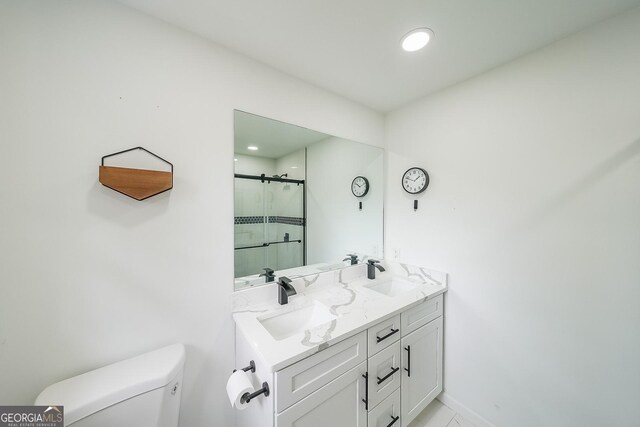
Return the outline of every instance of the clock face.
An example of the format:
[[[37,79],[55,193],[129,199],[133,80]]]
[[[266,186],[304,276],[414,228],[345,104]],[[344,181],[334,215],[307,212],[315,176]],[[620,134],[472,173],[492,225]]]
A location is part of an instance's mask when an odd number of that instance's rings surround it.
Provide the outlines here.
[[[423,169],[418,167],[414,167],[407,170],[404,174],[402,178],[402,185],[405,191],[411,194],[415,194],[420,193],[426,189],[429,184],[429,176],[427,172]]]
[[[363,197],[368,193],[369,189],[369,183],[366,177],[358,176],[352,181],[351,190],[354,196],[359,197]]]

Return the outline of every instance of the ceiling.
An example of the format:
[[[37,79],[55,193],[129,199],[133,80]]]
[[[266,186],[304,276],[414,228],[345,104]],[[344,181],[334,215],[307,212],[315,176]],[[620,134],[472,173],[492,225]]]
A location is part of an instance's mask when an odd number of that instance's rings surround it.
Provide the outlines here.
[[[476,75],[557,40],[597,22],[639,5],[639,0],[271,0],[117,0],[123,3],[195,33],[286,73],[382,112],[388,112],[416,99]],[[435,39],[422,51],[411,53],[403,52],[399,46],[400,38],[411,29],[427,26],[435,32]]]
[[[277,159],[317,142],[331,137],[330,135],[275,120],[236,110],[234,114],[234,153],[266,158]],[[258,147],[257,151],[248,150],[247,147],[252,145]]]

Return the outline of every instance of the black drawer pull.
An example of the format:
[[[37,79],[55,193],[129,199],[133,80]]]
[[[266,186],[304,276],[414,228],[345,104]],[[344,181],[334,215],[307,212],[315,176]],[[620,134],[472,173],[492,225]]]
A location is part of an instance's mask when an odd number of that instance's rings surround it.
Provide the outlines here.
[[[368,399],[369,401],[368,392],[368,372],[362,375],[362,376],[365,380],[365,398],[361,400],[365,403],[365,410],[369,411],[368,410]]]
[[[398,332],[399,332],[399,329],[394,329],[392,328],[390,333],[382,337],[380,337],[376,336],[376,340],[378,344],[379,343],[384,340],[388,338]]]
[[[404,349],[408,352],[407,361],[407,368],[403,368],[407,371],[408,374],[408,377],[410,377],[410,373],[411,357],[411,352],[410,345],[409,345]]]
[[[392,368],[391,372],[390,372],[385,376],[383,378],[377,377],[377,384],[379,385],[382,383],[397,372],[400,368],[398,367],[394,368]]]
[[[390,427],[394,425],[400,418],[399,416],[393,417],[393,415],[391,415],[392,420],[391,423],[388,424],[387,427]]]

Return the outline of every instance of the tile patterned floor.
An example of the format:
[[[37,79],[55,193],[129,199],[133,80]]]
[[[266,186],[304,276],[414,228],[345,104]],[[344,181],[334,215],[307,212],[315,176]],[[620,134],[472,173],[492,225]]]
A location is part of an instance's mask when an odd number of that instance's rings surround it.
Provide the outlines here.
[[[437,400],[434,400],[431,404],[410,423],[408,427],[475,427],[475,426],[451,409]]]

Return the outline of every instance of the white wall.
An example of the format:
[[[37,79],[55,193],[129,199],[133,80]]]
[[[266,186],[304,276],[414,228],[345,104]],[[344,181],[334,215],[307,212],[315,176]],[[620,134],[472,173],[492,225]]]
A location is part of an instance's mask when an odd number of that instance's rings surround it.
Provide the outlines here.
[[[445,390],[456,400],[498,426],[538,427],[543,426],[637,426],[640,414],[640,159],[640,9],[631,12],[390,114],[387,121],[388,179],[385,213],[388,255],[399,249],[402,261],[426,265],[450,273],[450,289],[446,297],[445,355]],[[413,165],[423,166],[431,173],[431,185],[420,198],[420,209],[414,214],[411,197],[401,192],[401,173]]]
[[[268,158],[253,156],[251,156],[234,153],[234,173],[252,175],[259,175],[264,174],[268,176],[275,174],[276,170],[276,160]]]
[[[288,179],[305,179],[306,171],[306,149],[304,148],[288,154],[276,160],[276,173],[281,175],[286,173]]]
[[[234,419],[223,388],[233,367],[233,322],[230,311],[233,276],[233,108],[351,139],[382,145],[383,121],[378,114],[229,52],[199,38],[113,2],[92,0],[0,1],[0,219],[0,404],[29,404],[49,383],[177,341],[188,345],[181,426],[231,426]],[[143,202],[133,201],[98,184],[97,179],[100,156],[140,144],[175,163],[175,189]]]

